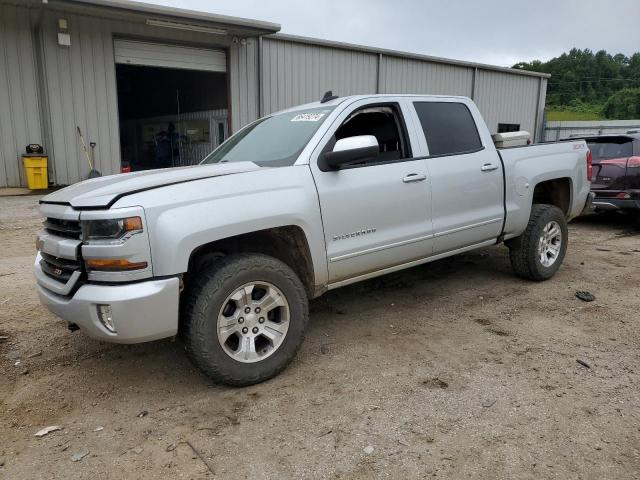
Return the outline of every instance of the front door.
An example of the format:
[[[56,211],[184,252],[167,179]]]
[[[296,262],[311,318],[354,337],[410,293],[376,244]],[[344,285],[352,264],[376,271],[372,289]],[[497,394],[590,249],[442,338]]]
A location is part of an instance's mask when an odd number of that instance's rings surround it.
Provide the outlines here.
[[[332,171],[322,171],[314,161],[311,166],[319,195],[327,252],[330,283],[334,283],[430,256],[432,252],[430,188],[425,159],[412,159],[411,143],[416,139],[416,132],[405,125],[400,102],[369,104],[361,100],[341,114],[325,139],[325,148],[330,148],[336,140],[359,135],[374,135],[378,141],[381,153],[374,159]]]

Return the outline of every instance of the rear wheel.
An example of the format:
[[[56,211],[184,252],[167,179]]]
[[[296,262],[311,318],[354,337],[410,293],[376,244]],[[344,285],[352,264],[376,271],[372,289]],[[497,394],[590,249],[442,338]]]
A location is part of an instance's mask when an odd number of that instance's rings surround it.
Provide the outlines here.
[[[562,211],[554,205],[542,204],[533,204],[528,224],[522,235],[507,242],[510,252],[510,258],[512,266],[517,275],[531,280],[542,281],[551,278],[561,266],[565,255],[568,243],[568,231],[566,219]]]
[[[199,271],[199,277],[186,294],[182,334],[187,353],[196,366],[216,382],[238,386],[258,383],[274,376],[284,369],[293,358],[303,339],[308,317],[308,304],[305,289],[295,273],[284,263],[272,257],[259,254],[241,254],[222,258],[214,264],[210,270]]]

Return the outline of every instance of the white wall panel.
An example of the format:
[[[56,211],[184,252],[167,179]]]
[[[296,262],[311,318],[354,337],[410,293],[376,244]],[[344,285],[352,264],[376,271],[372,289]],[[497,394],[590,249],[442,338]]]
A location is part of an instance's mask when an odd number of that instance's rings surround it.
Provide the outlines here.
[[[498,123],[520,124],[520,128],[529,132],[533,135],[536,130],[536,116],[538,108],[539,87],[540,81],[538,77],[533,77],[482,70],[478,70],[476,81],[477,98],[475,100],[488,126],[491,133],[497,133]]]
[[[342,96],[357,94],[375,93],[377,86],[377,64],[378,56],[374,54],[300,43],[265,37],[263,41],[262,78],[263,106],[265,114],[301,104],[319,100],[326,91],[332,90],[334,94]]]
[[[50,177],[59,185],[74,183],[87,177],[89,168],[80,146],[75,126],[80,125],[88,141],[96,141],[96,166],[104,174],[118,173],[120,168],[120,149],[114,40],[132,40],[225,51],[229,82],[229,113],[232,133],[263,114],[320,99],[325,91],[331,90],[337,95],[379,93],[416,93],[473,96],[493,133],[499,123],[519,123],[523,129],[540,133],[547,79],[465,62],[456,62],[330,42],[282,36],[268,36],[258,39],[192,32],[146,25],[146,15],[133,13],[122,18],[114,13],[102,16],[99,9],[74,7],[74,12],[65,11],[62,5],[50,2],[42,12],[40,3],[32,9],[0,1],[0,186],[24,184],[24,173],[18,158],[27,143],[44,143],[50,156]],[[58,18],[68,20],[71,47],[59,46],[57,42]]]
[[[231,112],[231,126],[232,132],[236,132],[243,126],[251,122],[259,117],[259,111],[258,106],[259,102],[258,53],[258,39],[250,38],[243,43],[237,42],[232,43],[230,47],[229,64],[229,77]]]
[[[26,145],[30,143],[42,144],[43,140],[39,98],[37,68],[35,56],[35,41],[28,9],[12,5],[0,4],[0,187],[26,186],[26,179],[21,157]]]
[[[107,19],[94,16],[49,12],[43,16],[42,27],[43,60],[47,99],[50,113],[50,149],[55,183],[62,186],[88,178],[89,166],[83,154],[75,125],[80,126],[87,142],[96,141],[96,167],[103,175],[120,173],[120,143],[114,41],[121,39],[162,39],[177,45],[226,48],[229,43],[228,39],[201,33],[154,27],[138,22]],[[67,18],[71,40],[71,47],[57,45],[57,18]],[[248,95],[237,95],[233,109],[250,110],[244,105],[249,99]],[[237,84],[236,77],[241,68],[232,73],[232,84]],[[250,100],[253,110],[257,109],[257,100]]]
[[[472,96],[474,68],[435,63],[407,58],[393,57],[382,55],[380,82],[380,93],[405,93]]]

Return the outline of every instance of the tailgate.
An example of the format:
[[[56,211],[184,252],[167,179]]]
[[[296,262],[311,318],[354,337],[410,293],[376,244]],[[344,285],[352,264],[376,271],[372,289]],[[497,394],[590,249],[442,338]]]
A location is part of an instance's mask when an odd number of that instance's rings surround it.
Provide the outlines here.
[[[626,187],[626,175],[628,160],[627,158],[621,158],[617,159],[608,159],[597,161],[593,159],[593,176],[591,188],[594,190],[624,190]]]
[[[593,159],[593,167],[592,190],[623,190],[627,187],[626,183],[627,175],[627,169],[630,160],[633,154],[633,138],[626,136],[603,136],[601,137],[594,137],[586,139],[588,146],[592,153]]]

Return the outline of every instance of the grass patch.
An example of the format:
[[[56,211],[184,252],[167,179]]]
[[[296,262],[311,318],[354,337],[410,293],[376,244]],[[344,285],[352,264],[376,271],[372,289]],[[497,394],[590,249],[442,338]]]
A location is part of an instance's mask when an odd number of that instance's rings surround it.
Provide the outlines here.
[[[591,104],[578,101],[575,101],[568,105],[549,105],[547,112],[547,121],[582,121],[603,120],[606,118],[603,114],[603,106],[599,104]]]
[[[603,120],[604,116],[597,112],[582,112],[570,110],[549,110],[546,117],[548,121],[580,121],[599,120]]]

